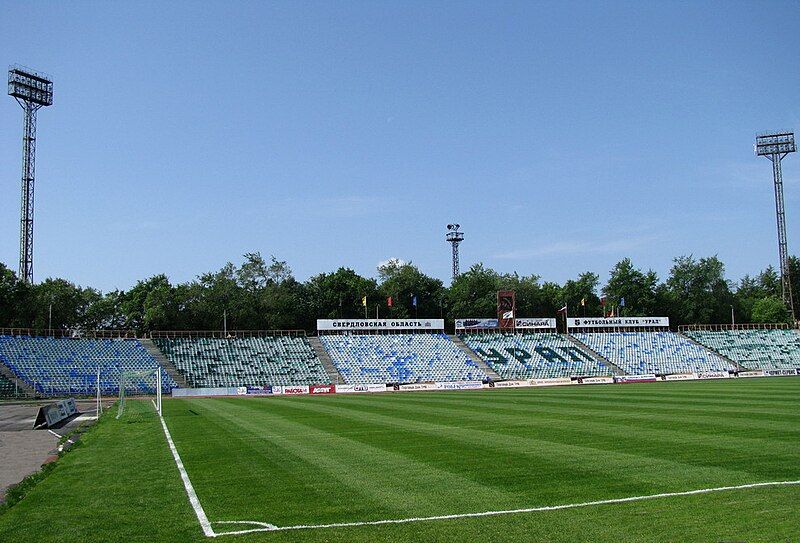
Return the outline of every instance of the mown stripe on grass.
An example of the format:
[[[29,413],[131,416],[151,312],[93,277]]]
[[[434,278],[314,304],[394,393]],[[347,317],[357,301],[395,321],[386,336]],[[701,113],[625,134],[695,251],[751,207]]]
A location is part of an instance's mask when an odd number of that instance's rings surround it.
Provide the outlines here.
[[[251,444],[268,441],[281,452],[282,457],[289,455],[298,457],[315,467],[307,478],[319,482],[336,481],[328,500],[318,500],[326,507],[340,504],[342,495],[352,495],[347,510],[337,506],[330,514],[339,515],[357,507],[374,516],[384,516],[388,513],[407,512],[411,506],[429,510],[440,510],[441,493],[430,489],[444,489],[453,508],[464,508],[474,503],[470,496],[478,493],[490,502],[518,503],[520,496],[482,486],[464,477],[398,453],[374,448],[330,432],[315,432],[306,425],[272,413],[266,418],[256,402],[225,402],[224,406],[218,406],[214,413],[226,424],[239,430],[240,437]],[[240,479],[246,485],[247,475],[240,477],[234,476],[227,483],[237,485]],[[305,517],[318,518],[317,511],[304,511]],[[301,482],[295,490],[302,494],[306,489]],[[462,489],[456,494],[449,493],[452,488]],[[426,483],[422,486],[418,485],[421,480]],[[261,486],[255,480],[253,486]]]

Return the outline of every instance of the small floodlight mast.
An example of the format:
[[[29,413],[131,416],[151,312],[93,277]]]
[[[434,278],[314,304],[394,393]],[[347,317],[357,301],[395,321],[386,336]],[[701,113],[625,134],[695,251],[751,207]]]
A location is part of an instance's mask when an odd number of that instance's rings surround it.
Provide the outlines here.
[[[452,279],[455,280],[460,273],[459,258],[459,249],[458,249],[460,242],[464,240],[463,232],[459,232],[460,224],[447,224],[448,233],[446,235],[446,241],[452,244]]]
[[[26,283],[33,283],[33,237],[36,125],[37,110],[53,104],[53,82],[48,76],[20,66],[12,66],[8,73],[8,94],[16,99],[24,111],[22,182],[19,279]]]
[[[788,154],[796,151],[794,133],[789,131],[781,131],[779,132],[766,133],[757,135],[755,148],[756,156],[766,156],[773,163],[773,172],[777,222],[780,266],[781,272],[782,297],[793,318],[795,317],[788,256],[784,201],[781,162]]]

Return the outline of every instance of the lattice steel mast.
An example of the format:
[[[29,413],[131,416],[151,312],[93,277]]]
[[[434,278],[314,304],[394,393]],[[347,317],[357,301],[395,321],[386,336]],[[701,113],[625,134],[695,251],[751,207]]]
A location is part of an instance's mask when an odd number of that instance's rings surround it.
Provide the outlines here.
[[[53,84],[51,79],[43,74],[18,66],[12,66],[8,73],[8,94],[16,99],[24,111],[23,149],[21,202],[19,278],[26,283],[33,283],[33,238],[34,216],[34,195],[36,128],[37,113],[40,108],[52,105],[53,95]]]
[[[452,279],[454,280],[460,275],[459,255],[459,251],[458,249],[460,242],[464,240],[463,232],[459,232],[460,224],[447,224],[448,233],[446,235],[446,240],[452,244]]]
[[[787,242],[781,161],[790,153],[796,151],[796,147],[793,133],[788,131],[782,131],[757,135],[755,150],[757,156],[765,156],[772,162],[776,208],[779,254],[781,274],[782,298],[791,313],[793,319],[795,318]]]

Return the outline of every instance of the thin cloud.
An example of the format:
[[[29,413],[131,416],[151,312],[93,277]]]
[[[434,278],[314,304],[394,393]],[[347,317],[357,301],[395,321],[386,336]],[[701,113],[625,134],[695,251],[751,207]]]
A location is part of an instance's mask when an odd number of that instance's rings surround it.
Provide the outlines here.
[[[661,237],[655,234],[635,237],[626,237],[622,239],[598,242],[579,240],[571,240],[558,242],[531,248],[524,248],[494,255],[496,259],[521,260],[549,256],[563,256],[583,254],[607,254],[624,253],[638,248],[646,244],[658,241]]]

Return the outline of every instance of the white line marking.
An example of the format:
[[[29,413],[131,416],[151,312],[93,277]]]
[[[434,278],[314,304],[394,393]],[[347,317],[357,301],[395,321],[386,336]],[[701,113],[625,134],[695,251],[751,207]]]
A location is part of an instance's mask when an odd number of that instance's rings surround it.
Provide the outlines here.
[[[248,524],[260,526],[270,531],[274,531],[278,529],[278,527],[272,524],[256,521],[239,521],[233,520],[235,521],[214,521],[213,524]],[[221,535],[220,533],[216,535]]]
[[[239,535],[256,532],[338,528],[395,524],[482,517],[540,512],[589,507],[593,506],[624,503],[664,498],[694,495],[725,491],[765,487],[800,485],[800,480],[788,481],[766,482],[675,492],[611,499],[579,503],[508,510],[409,518],[371,521],[349,522],[312,525],[301,525],[278,527],[264,523],[245,521],[225,521],[217,523],[231,524],[238,523],[245,524],[264,525],[264,527],[226,532],[217,532],[214,536],[231,535]]]
[[[213,530],[209,521],[197,496],[173,441],[164,419],[161,415],[160,420],[169,446],[182,479],[190,502],[194,510],[205,536],[210,537],[216,537],[217,534]]]
[[[50,429],[48,429],[48,432],[60,439],[62,438],[62,435],[59,434],[55,432]]]

